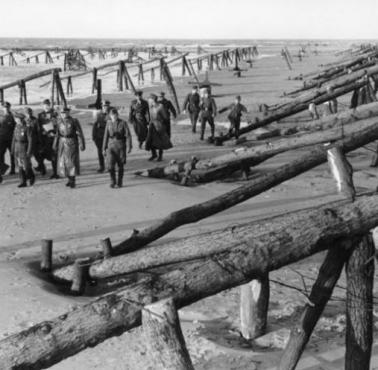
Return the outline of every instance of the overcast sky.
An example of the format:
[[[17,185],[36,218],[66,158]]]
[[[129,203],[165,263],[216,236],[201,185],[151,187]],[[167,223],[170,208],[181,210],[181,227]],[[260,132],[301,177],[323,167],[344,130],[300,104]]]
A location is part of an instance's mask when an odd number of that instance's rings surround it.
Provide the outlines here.
[[[2,7],[2,15],[0,23],[0,37],[25,37],[132,38],[325,38],[346,38],[351,39],[378,38],[378,0],[224,0],[0,0]]]

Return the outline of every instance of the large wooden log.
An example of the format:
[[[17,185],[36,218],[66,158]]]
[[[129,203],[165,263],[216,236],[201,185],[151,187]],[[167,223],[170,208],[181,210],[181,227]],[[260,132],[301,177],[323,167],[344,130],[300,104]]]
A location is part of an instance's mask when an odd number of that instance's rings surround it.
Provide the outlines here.
[[[337,243],[337,248],[329,250],[325,259],[321,267],[317,278],[312,289],[306,305],[302,314],[301,318],[291,331],[290,337],[280,361],[278,370],[294,370],[309,340],[314,328],[320,317],[326,305],[332,294],[334,288],[339,278],[348,256],[348,250],[352,245],[352,240],[342,240]]]
[[[337,247],[335,241],[366,233],[378,225],[378,195],[361,197],[353,203],[334,207],[330,206],[317,210],[309,211],[298,220],[293,212],[295,221],[291,224],[288,215],[258,224],[251,228],[244,226],[242,234],[240,226],[221,231],[217,240],[230,246],[228,251],[209,258],[179,265],[176,269],[160,274],[147,274],[125,288],[105,295],[92,302],[49,321],[42,322],[0,341],[0,362],[4,369],[40,369],[48,367],[88,347],[92,347],[108,338],[140,325],[141,321],[141,310],[144,305],[169,297],[174,298],[178,308],[182,307],[219,292],[245,283],[260,276],[265,276],[268,272],[305,258],[318,252]],[[208,238],[208,234],[198,235],[197,242],[202,238]],[[260,226],[265,232],[257,232]],[[206,239],[207,247],[210,239]]]
[[[193,223],[227,209],[267,190],[314,167],[327,161],[327,152],[324,146],[319,146],[291,162],[263,175],[236,189],[202,203],[179,210],[158,221],[154,224],[142,230],[133,233],[129,238],[114,246],[113,251],[114,255],[130,252],[140,248],[158,239],[178,227],[186,224]],[[160,264],[162,260],[167,261],[167,256],[163,256],[153,249],[144,256],[139,255],[134,258],[129,254],[123,259],[109,258],[92,266],[90,272],[93,277],[106,277],[121,273],[131,272]],[[355,137],[346,138],[337,142],[345,153],[378,139],[378,126],[374,126],[365,130]],[[53,274],[56,278],[70,281],[72,277],[72,265],[55,270]],[[182,260],[183,256],[180,251],[172,251],[169,255],[172,263]],[[209,245],[202,251],[210,250]]]
[[[308,105],[311,103],[318,104],[328,101],[350,92],[365,85],[366,81],[361,78],[365,76],[365,71],[358,71],[341,78],[329,85],[303,95],[284,105],[279,109],[273,112],[268,116],[243,128],[240,129],[240,135],[247,133],[257,128],[262,127],[281,119],[308,109]],[[228,134],[215,138],[215,143],[219,145],[235,136],[233,132]],[[366,70],[367,75],[371,76],[372,75],[378,74],[378,66],[374,66]]]
[[[142,312],[142,323],[147,345],[147,350],[156,370],[194,370],[188,351],[186,347],[177,312],[172,297],[164,300],[145,306]]]
[[[345,370],[369,370],[373,338],[373,294],[374,272],[374,257],[375,249],[372,235],[368,233],[352,252],[346,265],[347,285],[346,314],[346,343]]]
[[[340,114],[330,116],[314,121],[304,123],[297,126],[298,129],[313,130],[322,130],[334,126],[335,128],[319,132],[307,134],[301,134],[292,136],[265,144],[255,146],[250,148],[246,147],[236,149],[226,154],[208,159],[197,160],[193,166],[192,170],[198,170],[193,172],[193,176],[197,175],[199,180],[201,180],[201,173],[210,169],[226,165],[227,169],[219,171],[219,178],[223,177],[244,166],[254,166],[276,155],[289,150],[293,150],[307,146],[336,140],[340,139],[375,123],[377,119],[373,118],[362,121],[363,118],[373,117],[378,115],[378,103],[373,103],[368,105],[359,107],[355,110],[349,110]],[[136,171],[135,174],[139,176],[145,176],[155,178],[166,178],[174,180],[180,180],[180,176],[185,170],[188,162],[184,161],[175,162],[166,166],[156,167]],[[210,180],[212,181],[218,178],[203,177],[202,182]],[[361,122],[344,127],[349,124],[358,121],[361,117]]]

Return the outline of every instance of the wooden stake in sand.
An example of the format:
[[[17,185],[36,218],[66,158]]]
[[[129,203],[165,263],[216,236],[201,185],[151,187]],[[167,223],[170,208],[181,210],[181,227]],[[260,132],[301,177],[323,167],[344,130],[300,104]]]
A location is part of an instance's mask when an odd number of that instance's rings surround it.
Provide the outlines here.
[[[346,341],[345,370],[369,370],[373,338],[373,294],[374,272],[374,257],[375,251],[374,242],[371,234],[367,234],[351,253],[346,266],[347,286],[346,313]]]
[[[81,295],[84,293],[87,281],[89,280],[89,270],[90,262],[89,264],[90,259],[88,258],[81,258],[83,259],[78,259],[75,261],[74,268],[71,290],[72,293],[77,295]]]
[[[100,242],[102,247],[103,253],[104,260],[105,259],[111,257],[113,254],[112,246],[110,238],[105,238],[107,239],[102,239]]]
[[[168,298],[146,306],[142,311],[142,324],[149,354],[156,370],[194,370],[185,342],[182,332],[176,308],[172,298]]]
[[[41,271],[46,272],[51,272],[52,268],[52,257],[53,245],[53,241],[49,239],[43,239],[41,242],[41,262],[40,267]]]
[[[249,283],[240,287],[240,307],[241,329],[242,336],[246,339],[251,340],[265,334],[266,327],[270,292],[268,276],[253,280]]]
[[[353,202],[356,194],[353,182],[353,168],[347,160],[345,154],[339,146],[328,146],[327,154],[328,162],[333,176],[336,182],[338,192],[345,195],[349,199]]]
[[[309,340],[314,328],[318,321],[328,301],[332,295],[333,290],[339,278],[348,256],[348,249],[354,243],[350,240],[341,240],[335,249],[329,250],[325,259],[320,269],[307,303],[303,311],[300,321],[295,325],[291,331],[289,342],[286,346],[278,368],[280,370],[294,370]]]

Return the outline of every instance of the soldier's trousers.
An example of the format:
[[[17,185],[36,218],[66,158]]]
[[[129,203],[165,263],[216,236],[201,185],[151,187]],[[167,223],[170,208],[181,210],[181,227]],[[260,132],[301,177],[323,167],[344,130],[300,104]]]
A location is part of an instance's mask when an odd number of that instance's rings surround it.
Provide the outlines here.
[[[15,160],[13,155],[11,154],[12,140],[0,140],[0,174],[4,173],[8,167],[5,163],[5,155],[7,150],[8,150],[10,154],[11,170],[13,173],[15,169]]]
[[[240,138],[239,137],[240,123],[240,119],[230,118],[229,119],[231,125],[230,126],[229,133],[234,133],[236,139]]]
[[[104,169],[105,168],[104,161],[104,157],[102,147],[102,140],[96,140],[95,143],[97,150],[97,152],[99,164],[100,169]]]
[[[206,123],[208,123],[210,125],[211,131],[211,136],[214,137],[215,130],[214,119],[212,116],[207,116],[207,115],[201,117],[201,140],[202,138],[203,140],[206,127]]]
[[[192,132],[195,133],[196,131],[196,127],[199,115],[199,111],[194,111],[196,112],[190,112],[190,121],[191,119]]]

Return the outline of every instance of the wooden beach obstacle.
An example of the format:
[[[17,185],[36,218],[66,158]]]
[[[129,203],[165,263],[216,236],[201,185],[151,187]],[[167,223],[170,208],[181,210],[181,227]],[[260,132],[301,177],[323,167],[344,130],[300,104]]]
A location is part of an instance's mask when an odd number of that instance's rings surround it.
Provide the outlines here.
[[[64,65],[63,70],[66,71],[74,71],[87,70],[87,65],[84,57],[80,50],[76,49],[69,49],[65,54],[64,61]]]
[[[356,244],[343,246],[342,240],[352,241],[361,237],[378,225],[378,195],[358,196],[353,203],[341,201],[311,209],[299,211],[191,237],[170,243],[170,247],[185,256],[189,251],[193,256],[184,263],[165,268],[160,273],[148,274],[149,269],[145,269],[142,276],[118,290],[104,295],[91,302],[48,321],[42,322],[0,341],[0,361],[5,368],[42,368],[50,366],[88,347],[92,347],[108,338],[129,330],[142,324],[142,312],[146,305],[166,299],[173,298],[177,309],[209,296],[246,283],[252,279],[258,279],[272,271],[315,254],[322,251],[344,251],[345,246],[351,253],[348,257],[349,278],[348,283],[360,285],[367,277],[369,281],[361,293],[357,292],[361,305],[355,310],[349,308],[347,328],[351,336],[349,343],[353,343],[360,365],[359,370],[368,370],[371,342],[362,343],[364,339],[370,338],[370,333],[353,326],[351,315],[355,315],[354,322],[364,328],[372,323],[366,313],[370,311],[369,302],[372,292],[371,278],[372,248],[355,248]],[[340,261],[333,254],[333,259],[327,258],[328,266],[326,280],[323,267],[317,277],[321,284],[312,289],[317,294],[325,281],[327,288],[332,285],[334,278],[328,279],[329,273],[335,274],[341,269],[335,269]],[[356,285],[351,285],[350,290],[350,299],[355,299]],[[352,347],[347,343],[347,359],[351,354]],[[218,245],[209,244],[215,237],[219,241]],[[150,250],[167,248],[169,243]],[[312,296],[314,302],[309,302],[311,306],[318,301]],[[368,268],[361,266],[369,260]],[[289,369],[282,366],[280,370]],[[211,245],[211,251],[206,250]]]
[[[16,81],[11,82],[1,85],[0,86],[0,101],[2,104],[5,100],[5,90],[17,86],[19,87],[19,104],[21,105],[23,104],[27,104],[27,99],[26,82],[33,80],[38,79],[42,77],[50,75],[55,72],[59,76],[60,69],[58,68],[53,68],[55,69],[50,69],[39,72],[22,78]]]

